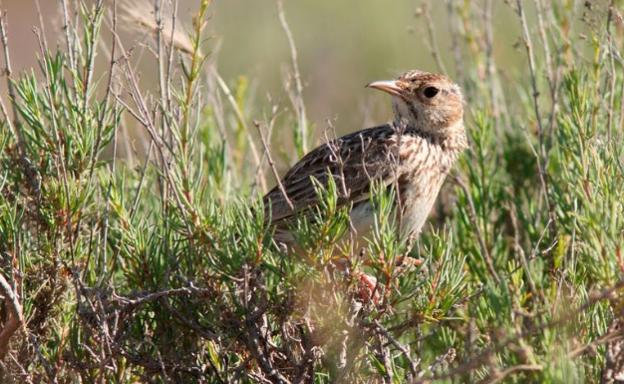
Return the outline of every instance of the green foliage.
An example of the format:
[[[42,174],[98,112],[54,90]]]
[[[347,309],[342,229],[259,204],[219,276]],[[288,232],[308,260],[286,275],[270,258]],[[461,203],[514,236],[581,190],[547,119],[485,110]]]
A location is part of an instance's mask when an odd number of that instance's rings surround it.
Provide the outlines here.
[[[108,14],[103,2],[81,7],[81,25],[68,27],[68,53],[42,50],[40,70],[9,79],[15,96],[9,103],[16,119],[3,119],[0,131],[0,269],[20,304],[24,321],[12,338],[1,368],[2,382],[366,382],[597,382],[605,362],[605,333],[621,311],[622,248],[624,239],[623,73],[616,48],[623,32],[605,21],[611,12],[596,5],[591,11],[563,3],[548,10],[530,9],[553,23],[530,37],[535,68],[523,67],[507,81],[484,65],[493,59],[484,33],[474,25],[481,14],[463,3],[448,2],[454,11],[449,21],[466,27],[454,37],[468,54],[461,64],[470,147],[448,180],[432,223],[413,245],[398,234],[392,190],[375,187],[369,201],[376,209],[374,235],[356,247],[350,240],[348,208],[339,208],[339,185],[315,186],[321,204],[292,221],[299,254],[290,253],[274,241],[258,191],[267,187],[269,155],[262,152],[250,125],[289,132],[294,151],[301,154],[311,133],[297,86],[286,85],[294,110],[277,120],[279,106],[265,105],[254,96],[253,79],[243,76],[227,85],[203,52],[211,52],[205,29],[210,1],[202,1],[192,23],[189,51],[167,44],[166,28],[154,27],[158,89],[154,95],[141,87],[128,47],[117,38],[115,56],[102,79],[94,74],[94,58],[101,52],[103,17]],[[117,150],[131,139],[126,131],[133,125],[146,144],[144,153],[120,155]],[[10,318],[9,296],[3,291],[2,320]],[[265,124],[254,121],[263,109],[272,111]],[[571,47],[583,33],[588,43]]]

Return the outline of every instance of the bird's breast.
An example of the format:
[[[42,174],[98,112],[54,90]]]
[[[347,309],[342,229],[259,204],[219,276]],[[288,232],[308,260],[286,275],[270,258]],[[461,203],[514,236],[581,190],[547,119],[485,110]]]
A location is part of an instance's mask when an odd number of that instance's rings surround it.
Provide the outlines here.
[[[420,232],[429,214],[447,175],[458,154],[446,151],[434,144],[427,142],[422,142],[417,146],[412,144],[401,148],[399,158],[404,159],[400,165],[401,172],[397,180],[397,213],[402,234],[409,235]]]

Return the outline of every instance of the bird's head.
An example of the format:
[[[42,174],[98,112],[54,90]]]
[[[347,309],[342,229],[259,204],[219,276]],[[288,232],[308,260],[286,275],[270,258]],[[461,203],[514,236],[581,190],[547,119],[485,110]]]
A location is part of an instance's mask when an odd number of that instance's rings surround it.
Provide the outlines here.
[[[371,82],[367,87],[378,89],[393,95],[393,108],[395,116],[395,123],[403,124],[433,135],[447,136],[456,128],[463,130],[463,98],[460,88],[448,78],[442,75],[413,70],[403,74],[396,80]]]

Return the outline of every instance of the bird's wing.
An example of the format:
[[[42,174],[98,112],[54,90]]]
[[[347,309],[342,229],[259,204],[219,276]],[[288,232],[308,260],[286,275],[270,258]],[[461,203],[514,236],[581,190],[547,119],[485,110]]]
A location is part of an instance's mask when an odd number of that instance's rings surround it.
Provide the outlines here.
[[[397,170],[399,151],[399,145],[396,131],[391,125],[384,125],[353,133],[342,137],[320,146],[309,153],[290,169],[281,182],[294,209],[288,203],[278,185],[263,198],[267,216],[274,225],[316,205],[318,201],[312,178],[316,179],[323,187],[327,188],[329,175],[332,175],[336,185],[339,205],[358,202],[368,198],[372,181],[378,181],[388,186],[398,177]]]

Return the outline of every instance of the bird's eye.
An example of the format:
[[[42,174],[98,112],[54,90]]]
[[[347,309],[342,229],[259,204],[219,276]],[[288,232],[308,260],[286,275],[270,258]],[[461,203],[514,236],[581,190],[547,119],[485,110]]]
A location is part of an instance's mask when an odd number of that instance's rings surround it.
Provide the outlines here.
[[[428,98],[432,98],[436,96],[439,92],[439,89],[435,87],[431,86],[430,87],[426,87],[423,92],[424,96]]]

